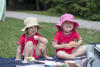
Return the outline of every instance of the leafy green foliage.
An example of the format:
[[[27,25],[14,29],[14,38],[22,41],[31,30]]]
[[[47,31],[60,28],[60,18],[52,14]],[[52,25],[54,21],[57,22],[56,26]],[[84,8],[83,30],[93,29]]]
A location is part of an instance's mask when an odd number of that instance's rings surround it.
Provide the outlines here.
[[[99,20],[100,22],[100,17],[99,19],[100,15],[100,8],[99,10],[100,6],[100,0],[78,0],[80,1],[76,0],[46,0],[48,4],[47,5],[50,3],[50,7],[49,5],[48,10],[52,12],[61,14],[66,13],[71,13],[75,15],[86,19],[93,20]]]

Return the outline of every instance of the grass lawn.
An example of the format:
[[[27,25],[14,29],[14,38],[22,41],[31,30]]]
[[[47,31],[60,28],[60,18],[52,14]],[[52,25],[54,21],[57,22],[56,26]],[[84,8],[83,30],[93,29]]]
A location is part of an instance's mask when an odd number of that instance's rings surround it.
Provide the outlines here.
[[[28,13],[32,14],[36,14],[49,16],[61,16],[61,14],[53,13],[55,12],[43,11],[38,11],[26,10],[17,10],[20,12]]]
[[[49,16],[53,16],[57,17],[58,16],[59,17],[63,14],[53,12],[47,11],[38,11],[26,10],[18,10],[18,12],[22,12],[32,14],[44,15]],[[84,19],[77,16],[74,17],[77,19]]]
[[[5,57],[15,57],[16,55],[17,41],[19,38],[24,32],[20,32],[20,29],[23,28],[24,24],[23,26],[23,20],[20,20],[12,18],[8,18],[4,21],[6,22],[0,22],[0,56]],[[41,23],[39,24],[43,27],[40,31],[39,29],[39,33],[45,37],[49,40],[49,42],[47,46],[47,52],[49,56],[55,55],[56,51],[55,53],[55,49],[52,48],[51,43],[52,45],[52,40],[55,32],[57,31],[56,26],[56,24],[50,23]],[[95,30],[91,30],[80,28],[82,29],[77,29],[77,30],[80,34],[83,39],[83,43],[81,44],[94,43],[100,43],[100,31]]]

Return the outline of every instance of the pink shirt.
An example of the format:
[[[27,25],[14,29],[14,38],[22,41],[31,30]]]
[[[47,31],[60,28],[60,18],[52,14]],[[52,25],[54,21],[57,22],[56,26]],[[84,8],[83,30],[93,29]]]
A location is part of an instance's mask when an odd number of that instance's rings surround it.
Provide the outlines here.
[[[22,47],[21,52],[22,56],[23,54],[25,43],[25,34],[24,34],[19,38],[18,42],[18,45],[21,45]],[[39,40],[34,40],[34,35],[32,37],[28,37],[26,34],[26,39],[27,37],[26,42],[28,41],[32,41],[35,46],[37,45],[38,41]],[[34,52],[33,57],[38,58],[38,55],[37,57],[34,49],[33,54]],[[35,35],[41,37],[42,37],[40,34],[36,33]]]
[[[66,44],[70,42],[70,41],[74,41],[76,38],[76,40],[80,39],[80,36],[76,30],[75,32],[75,30],[70,33],[69,35],[65,35],[63,31],[60,30],[56,32],[53,39],[54,41],[58,42],[58,45],[60,45],[64,43]],[[66,49],[67,48],[56,49],[56,53],[59,51],[64,51],[70,54],[71,54],[73,49],[75,48],[73,46],[72,48]]]

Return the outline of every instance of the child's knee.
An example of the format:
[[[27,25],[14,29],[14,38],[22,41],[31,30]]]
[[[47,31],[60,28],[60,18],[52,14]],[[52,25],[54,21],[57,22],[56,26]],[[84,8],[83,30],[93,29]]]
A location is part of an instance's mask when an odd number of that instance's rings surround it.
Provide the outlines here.
[[[41,42],[37,45],[39,45],[39,48],[45,48],[47,46],[43,43]]]
[[[48,42],[48,41],[45,37],[42,41],[42,43],[47,44]]]
[[[45,44],[49,43],[48,42],[47,38],[45,41]]]

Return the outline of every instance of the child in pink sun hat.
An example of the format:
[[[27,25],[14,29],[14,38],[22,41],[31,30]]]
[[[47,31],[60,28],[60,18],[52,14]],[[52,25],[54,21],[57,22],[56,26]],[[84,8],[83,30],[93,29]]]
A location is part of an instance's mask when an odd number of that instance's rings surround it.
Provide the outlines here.
[[[71,14],[65,14],[60,17],[60,21],[58,22],[56,26],[58,30],[55,34],[53,40],[52,45],[54,49],[55,47],[56,51],[56,55],[58,58],[65,59],[76,59],[74,58],[82,55],[86,52],[86,45],[84,45],[80,46],[82,42],[82,39],[79,34],[76,30],[78,28],[79,24],[74,20],[74,16]],[[74,41],[77,40],[77,42]]]
[[[69,21],[74,23],[72,24],[76,24],[75,25],[74,29],[78,28],[79,24],[75,21],[74,20],[74,16],[71,14],[65,14],[61,16],[60,20],[57,24],[56,26],[59,30],[61,26],[64,21],[68,20]]]

